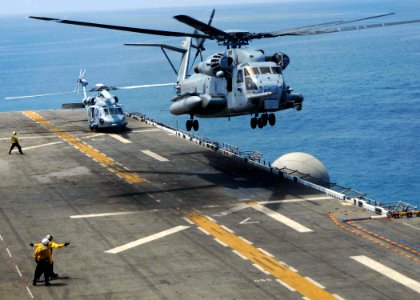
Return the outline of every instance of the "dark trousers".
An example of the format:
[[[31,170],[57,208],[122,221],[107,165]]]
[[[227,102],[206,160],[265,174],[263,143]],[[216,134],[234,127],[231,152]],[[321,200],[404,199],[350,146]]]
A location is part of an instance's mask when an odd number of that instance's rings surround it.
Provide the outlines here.
[[[13,150],[15,146],[17,147],[21,155],[23,153],[20,145],[18,144],[20,143],[12,143],[11,147],[9,151],[9,155],[10,154],[12,150]]]
[[[35,270],[34,277],[33,281],[36,282],[40,278],[43,273],[44,275],[46,284],[47,283],[49,282],[49,275],[50,265],[48,260],[45,260],[37,262],[37,265]]]

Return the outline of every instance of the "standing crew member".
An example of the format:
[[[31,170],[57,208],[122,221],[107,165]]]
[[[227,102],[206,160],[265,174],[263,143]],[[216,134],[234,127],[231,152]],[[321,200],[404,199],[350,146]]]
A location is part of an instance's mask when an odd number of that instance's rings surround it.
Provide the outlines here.
[[[45,285],[48,286],[50,285],[49,280],[49,266],[52,261],[51,253],[48,248],[48,243],[49,243],[48,239],[43,239],[42,241],[36,249],[34,253],[34,259],[37,264],[34,275],[33,281],[33,285],[36,285],[37,280],[41,277],[42,274],[44,274],[45,280]]]
[[[21,147],[19,144],[19,139],[16,131],[14,131],[11,137],[11,143],[12,143],[11,147],[9,151],[9,155],[10,155],[12,150],[13,150],[15,146],[17,147],[21,155],[22,154],[23,154]]]
[[[44,238],[48,240],[48,242],[47,246],[51,255],[51,261],[48,267],[49,267],[48,272],[49,270],[49,276],[52,278],[57,278],[59,274],[55,273],[54,274],[53,266],[54,268],[54,263],[52,257],[53,248],[61,248],[66,247],[71,243],[67,242],[63,243],[64,244],[59,244],[53,241],[53,236],[50,234],[49,234]],[[30,243],[29,245],[33,247],[37,247],[41,244],[40,243],[36,244]]]

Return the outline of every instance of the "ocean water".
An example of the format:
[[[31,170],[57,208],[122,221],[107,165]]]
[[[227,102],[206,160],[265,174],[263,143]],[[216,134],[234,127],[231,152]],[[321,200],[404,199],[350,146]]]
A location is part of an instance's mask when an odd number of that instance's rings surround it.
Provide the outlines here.
[[[225,119],[201,119],[198,135],[237,146],[242,150],[255,150],[263,153],[265,160],[271,161],[288,152],[301,151],[314,155],[324,163],[333,181],[366,193],[371,198],[383,201],[401,200],[420,205],[420,23],[384,28],[304,37],[288,37],[255,41],[250,45],[269,54],[280,51],[289,55],[291,62],[285,72],[286,83],[305,96],[302,112],[290,110],[277,113],[277,124],[273,127],[251,130],[248,116]],[[126,85],[174,82],[176,76],[159,49],[151,48],[123,47],[124,42],[159,42],[180,45],[182,38],[160,37],[51,23],[28,19],[24,16],[0,16],[0,111],[59,109],[62,102],[79,101],[80,95],[50,97],[26,100],[4,101],[3,97],[74,90],[80,68],[87,68],[86,76],[91,86],[99,82],[111,85]],[[253,32],[262,32],[337,20],[358,18],[389,12],[398,14],[381,19],[388,21],[420,18],[420,2],[416,0],[400,1],[327,1],[313,3],[301,1],[217,7],[213,25],[222,29],[241,29]],[[213,6],[187,8],[141,9],[132,11],[62,12],[48,16],[138,27],[191,32],[191,28],[174,20],[172,15],[187,14],[206,22]],[[116,93],[128,112],[140,112],[175,127],[184,128],[187,116],[176,117],[169,114],[168,108],[174,92],[172,87],[142,90],[120,91]],[[207,41],[205,57],[221,49],[213,42]],[[178,65],[179,61],[176,54],[171,56]],[[19,129],[19,124],[10,124],[14,128]]]

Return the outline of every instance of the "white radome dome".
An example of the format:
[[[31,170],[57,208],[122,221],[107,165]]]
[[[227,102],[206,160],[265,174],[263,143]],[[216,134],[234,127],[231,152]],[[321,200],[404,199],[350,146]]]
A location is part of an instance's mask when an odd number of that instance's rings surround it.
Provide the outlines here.
[[[312,177],[318,179],[328,182],[330,182],[330,178],[328,172],[322,162],[313,156],[309,154],[301,152],[292,152],[281,156],[272,163],[272,167],[280,169],[286,168],[283,172],[290,173],[296,171],[302,174],[295,173],[292,175],[299,176],[305,176],[303,174],[308,174]],[[312,181],[309,177],[306,177],[305,180]]]

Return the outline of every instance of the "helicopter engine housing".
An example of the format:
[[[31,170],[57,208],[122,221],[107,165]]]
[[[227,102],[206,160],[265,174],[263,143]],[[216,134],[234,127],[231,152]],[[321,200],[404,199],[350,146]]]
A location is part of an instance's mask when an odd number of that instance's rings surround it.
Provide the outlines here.
[[[219,71],[223,71],[223,68],[220,61],[224,56],[223,53],[215,53],[215,54],[211,56],[204,61],[199,63],[194,66],[194,72],[197,73],[203,74],[214,77],[220,76],[221,75],[217,75]]]
[[[270,61],[274,62],[282,68],[284,71],[290,62],[290,58],[285,54],[280,52],[278,52],[270,56],[266,56],[265,59],[266,61]]]

